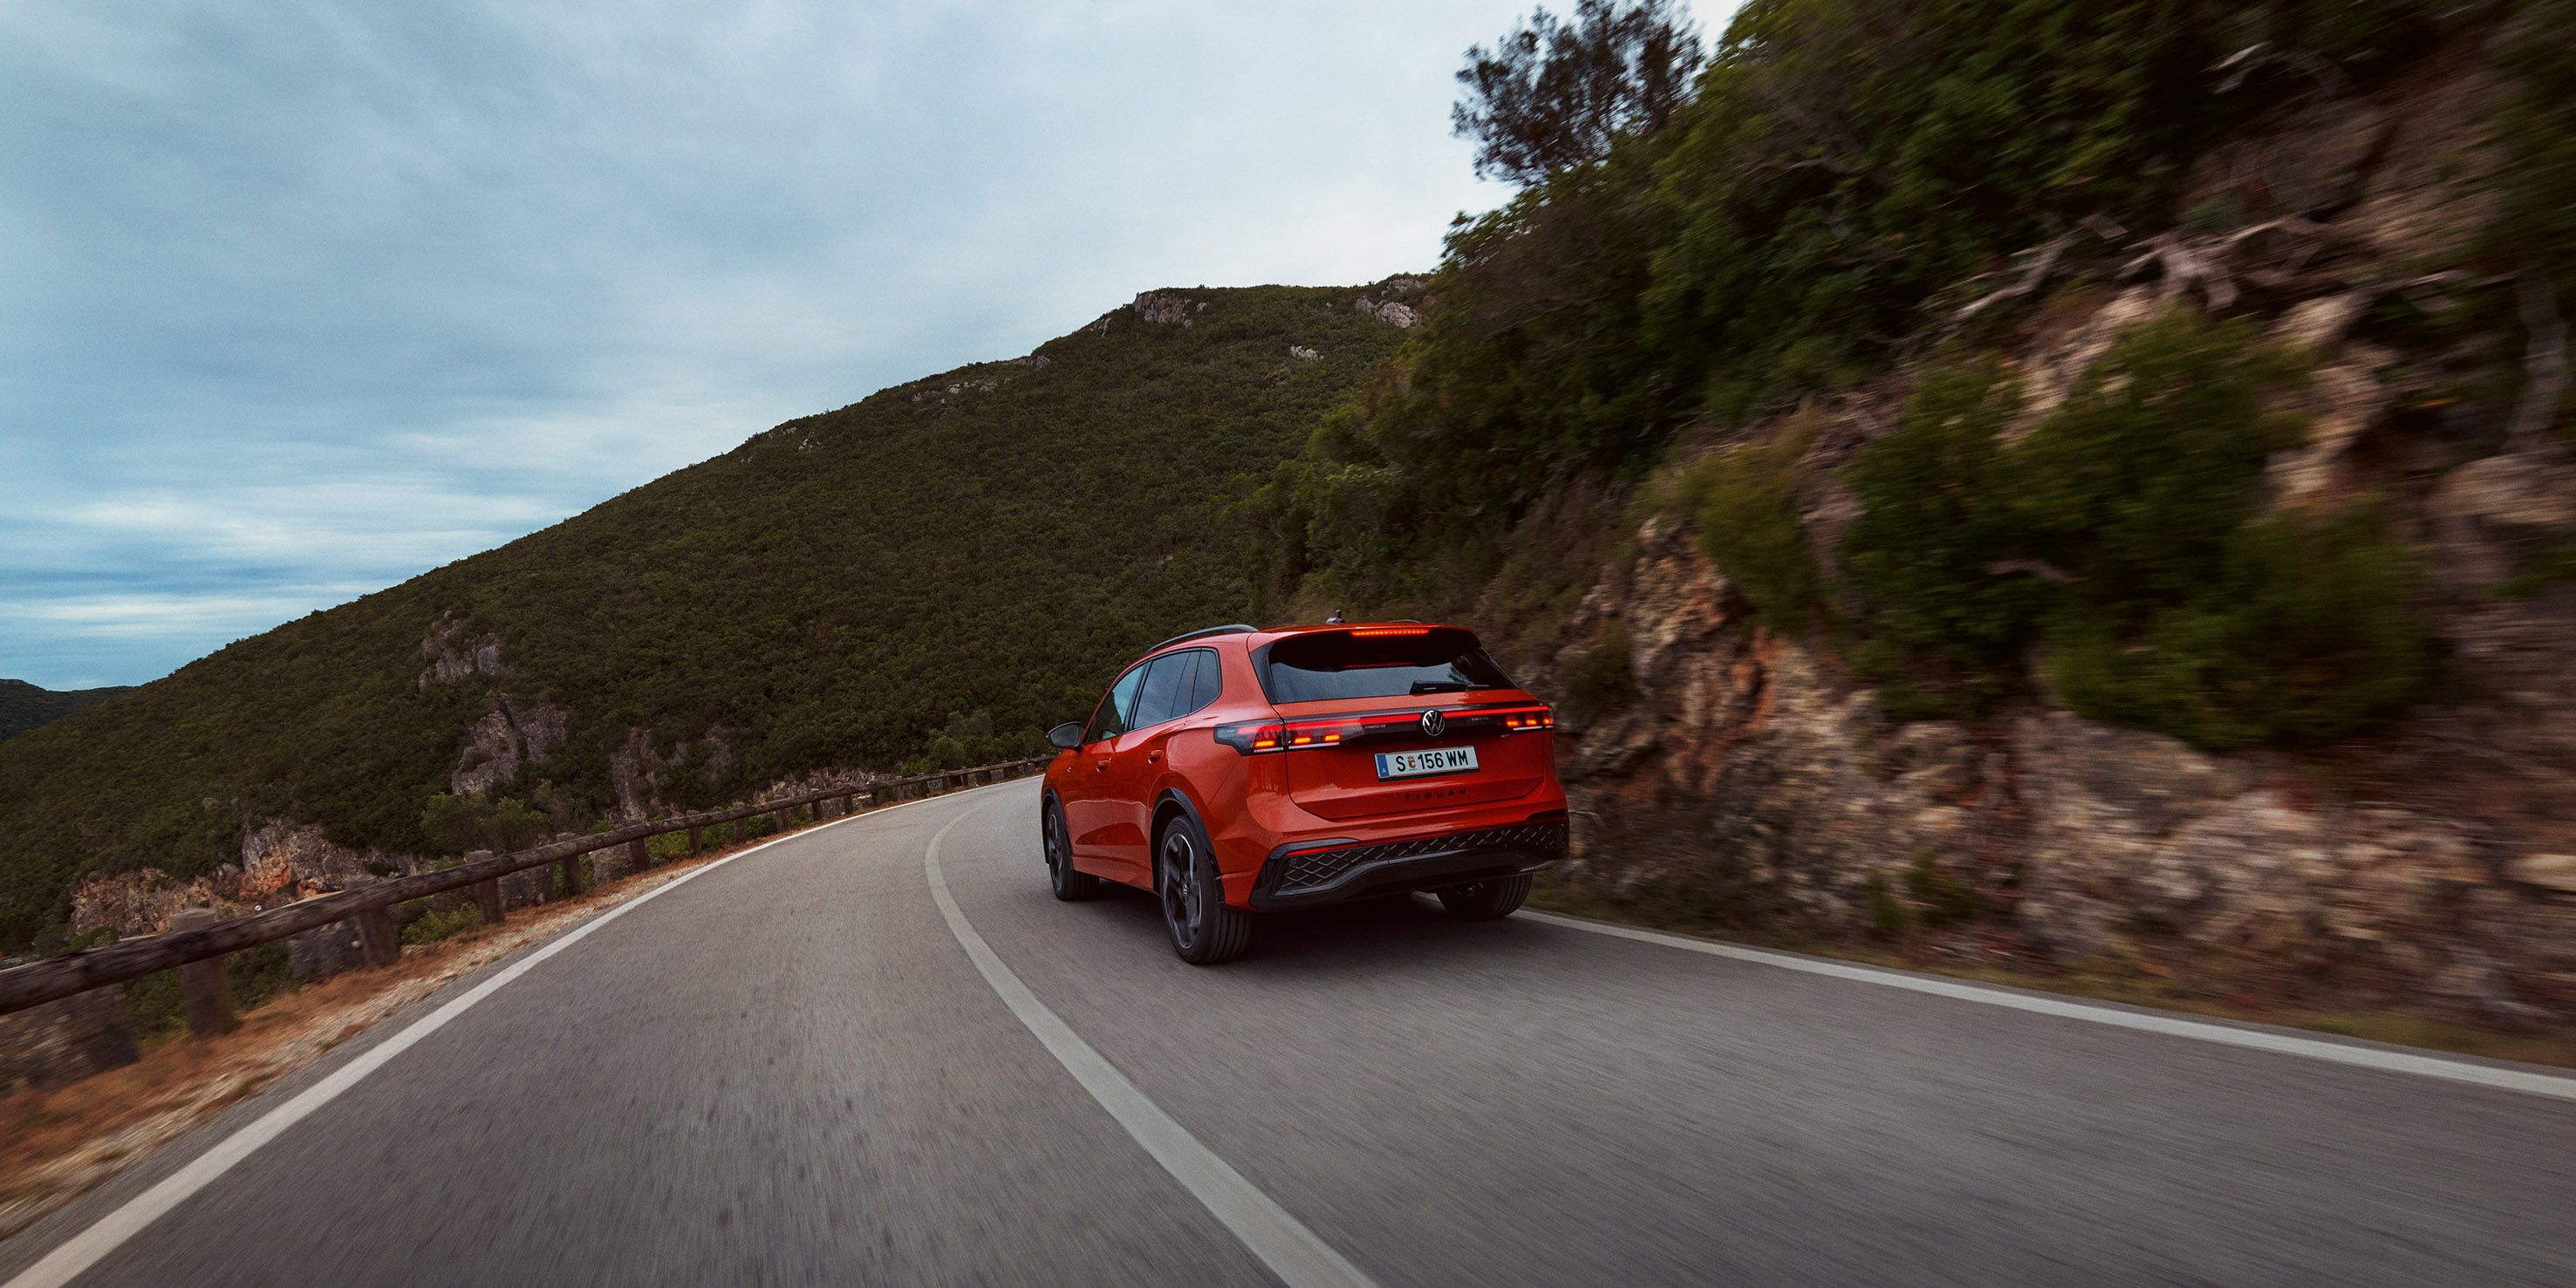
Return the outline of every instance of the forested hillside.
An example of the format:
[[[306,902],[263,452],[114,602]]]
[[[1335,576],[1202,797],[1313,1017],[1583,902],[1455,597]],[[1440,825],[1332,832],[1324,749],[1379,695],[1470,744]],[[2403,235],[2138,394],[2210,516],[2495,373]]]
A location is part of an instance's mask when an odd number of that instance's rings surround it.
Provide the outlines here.
[[[0,739],[9,738],[93,705],[128,690],[122,686],[80,690],[52,691],[16,679],[0,679]]]
[[[1041,727],[1082,713],[1117,666],[1160,636],[1246,614],[1251,531],[1230,509],[1393,349],[1402,332],[1351,289],[1258,288],[1157,292],[1021,359],[960,368],[758,434],[729,453],[644,486],[533,536],[225,648],[121,699],[0,746],[0,945],[22,945],[67,915],[67,891],[80,874],[150,865],[182,877],[240,859],[243,834],[270,819],[319,823],[338,844],[437,853],[472,837],[453,816],[495,811],[511,827],[580,827],[640,792],[671,804],[713,802],[807,770],[979,762],[1042,750]]]

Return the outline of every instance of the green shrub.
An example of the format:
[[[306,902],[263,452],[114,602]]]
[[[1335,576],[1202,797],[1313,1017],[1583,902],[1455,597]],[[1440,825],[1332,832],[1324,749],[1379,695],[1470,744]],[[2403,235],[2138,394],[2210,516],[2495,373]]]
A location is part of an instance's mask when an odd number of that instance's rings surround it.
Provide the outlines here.
[[[253,947],[233,954],[229,960],[229,981],[235,1003],[242,1011],[254,1008],[279,995],[293,990],[299,985],[292,972],[289,945],[283,940]]]
[[[526,848],[542,841],[551,830],[549,818],[512,797],[495,800],[479,795],[456,796],[441,792],[430,797],[421,814],[421,830],[432,846],[445,853],[455,854],[477,849],[508,852]]]
[[[2015,499],[2018,486],[2000,436],[2021,408],[2017,386],[1989,362],[1938,369],[1924,378],[1908,403],[1898,431],[1857,452],[1846,473],[1866,508],[1847,533],[1840,551],[1843,568],[1865,606],[1863,626],[1872,647],[1856,651],[1856,669],[1887,686],[1880,700],[1905,715],[1961,712],[2010,687],[2033,623],[2047,601],[2048,583],[1998,566],[2030,556]]]
[[[1777,629],[1804,635],[1822,614],[1824,606],[1815,556],[1801,521],[1800,467],[1818,427],[1812,418],[1801,417],[1768,442],[1745,443],[1696,467],[1685,480],[1702,544],[1709,555],[1763,622]]]
[[[2174,308],[2132,327],[2014,452],[2022,542],[2076,579],[2069,584],[2091,612],[2115,615],[2193,599],[2228,557],[2234,535],[2260,504],[2263,467],[2270,454],[2301,440],[2305,422],[2275,407],[2306,378],[2298,357],[2264,342],[2251,321],[2210,321],[2189,308]]]
[[[439,941],[481,926],[483,922],[478,904],[470,899],[461,899],[443,910],[433,903],[405,925],[401,933],[401,941],[407,945],[422,945]]]
[[[2048,679],[2059,700],[2088,717],[2167,732],[2209,749],[2328,740],[2352,732],[2400,706],[2420,689],[2430,670],[2427,624],[2414,602],[2417,574],[2409,553],[2386,538],[2380,515],[2367,508],[2334,516],[2276,515],[2248,524],[2233,535],[2223,566],[2192,595],[2150,611],[2141,630],[2116,633],[2117,616],[2071,606],[2048,637]]]

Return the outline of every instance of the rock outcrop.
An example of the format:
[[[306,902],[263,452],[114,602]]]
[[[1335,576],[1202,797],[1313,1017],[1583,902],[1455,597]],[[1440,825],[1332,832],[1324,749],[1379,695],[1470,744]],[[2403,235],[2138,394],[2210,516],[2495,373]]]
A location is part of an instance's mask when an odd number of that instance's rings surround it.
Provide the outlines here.
[[[2277,755],[2214,756],[2168,738],[2032,706],[1978,728],[1950,721],[1895,721],[1824,656],[1746,621],[1728,583],[1685,527],[1655,519],[1638,531],[1632,559],[1606,576],[1577,610],[1568,637],[1591,641],[1612,618],[1623,626],[1636,696],[1616,711],[1564,725],[1563,769],[1577,826],[1567,880],[1613,900],[1701,923],[1852,938],[1925,928],[1952,952],[2064,963],[2174,959],[2276,995],[2375,1003],[2431,1001],[2471,1019],[2507,1024],[2576,1016],[2576,849],[2437,802],[2333,790],[2318,772]],[[2560,636],[2561,688],[2576,659]],[[1576,663],[1572,647],[1541,675]]]

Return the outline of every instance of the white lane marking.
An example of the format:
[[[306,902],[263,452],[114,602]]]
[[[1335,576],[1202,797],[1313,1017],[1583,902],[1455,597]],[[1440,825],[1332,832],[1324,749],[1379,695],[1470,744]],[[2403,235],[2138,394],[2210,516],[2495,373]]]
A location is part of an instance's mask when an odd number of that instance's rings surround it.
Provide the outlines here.
[[[1174,1179],[1193,1195],[1289,1288],[1375,1288],[1364,1274],[1162,1110],[1043,1003],[995,953],[964,916],[946,884],[940,861],[941,841],[967,814],[942,826],[925,851],[925,869],[935,902],[960,945],[1007,1007],[1073,1077]]]
[[[2576,1101],[2576,1077],[2371,1047],[2350,1045],[2267,1030],[2239,1028],[2167,1015],[2137,1012],[1868,967],[1818,960],[1638,928],[1525,910],[1522,916],[1567,928],[1813,974],[2056,1017],[2327,1062]]]
[[[896,803],[802,829],[710,862],[605,912],[547,944],[369,1050],[222,1141],[54,1249],[7,1283],[6,1288],[60,1288],[296,1123],[316,1112],[393,1058],[457,1018],[475,1004],[617,918],[709,872],[773,845],[807,836],[823,828],[874,817],[901,807],[967,794],[963,792]]]

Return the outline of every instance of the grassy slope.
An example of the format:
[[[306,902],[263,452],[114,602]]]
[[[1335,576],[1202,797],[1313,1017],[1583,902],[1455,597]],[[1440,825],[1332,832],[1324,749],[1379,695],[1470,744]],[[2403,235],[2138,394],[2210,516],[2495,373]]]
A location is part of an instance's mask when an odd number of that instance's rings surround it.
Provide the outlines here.
[[[21,680],[0,679],[0,739],[6,739],[87,708],[129,689],[125,686],[66,691],[49,691]]]
[[[501,690],[515,701],[554,700],[572,711],[571,744],[503,790],[577,809],[608,800],[607,750],[643,726],[666,756],[680,739],[725,730],[734,765],[720,777],[683,772],[673,794],[708,801],[801,769],[900,761],[957,714],[988,712],[996,732],[1033,746],[1044,723],[1078,716],[1116,666],[1161,635],[1247,613],[1247,526],[1229,509],[1396,346],[1400,333],[1352,310],[1353,289],[1265,288],[1182,292],[1205,305],[1187,327],[1151,324],[1126,310],[1039,349],[1050,365],[982,364],[885,391],[851,407],[791,422],[540,533],[228,647],[118,701],[0,744],[0,945],[21,945],[63,914],[78,875],[147,864],[185,875],[236,859],[243,825],[273,815],[317,821],[341,842],[417,849],[423,801],[446,787],[464,728],[494,700],[488,685],[420,689],[423,634],[442,614],[458,614],[504,641]],[[1320,350],[1320,361],[1291,358],[1291,343]]]

